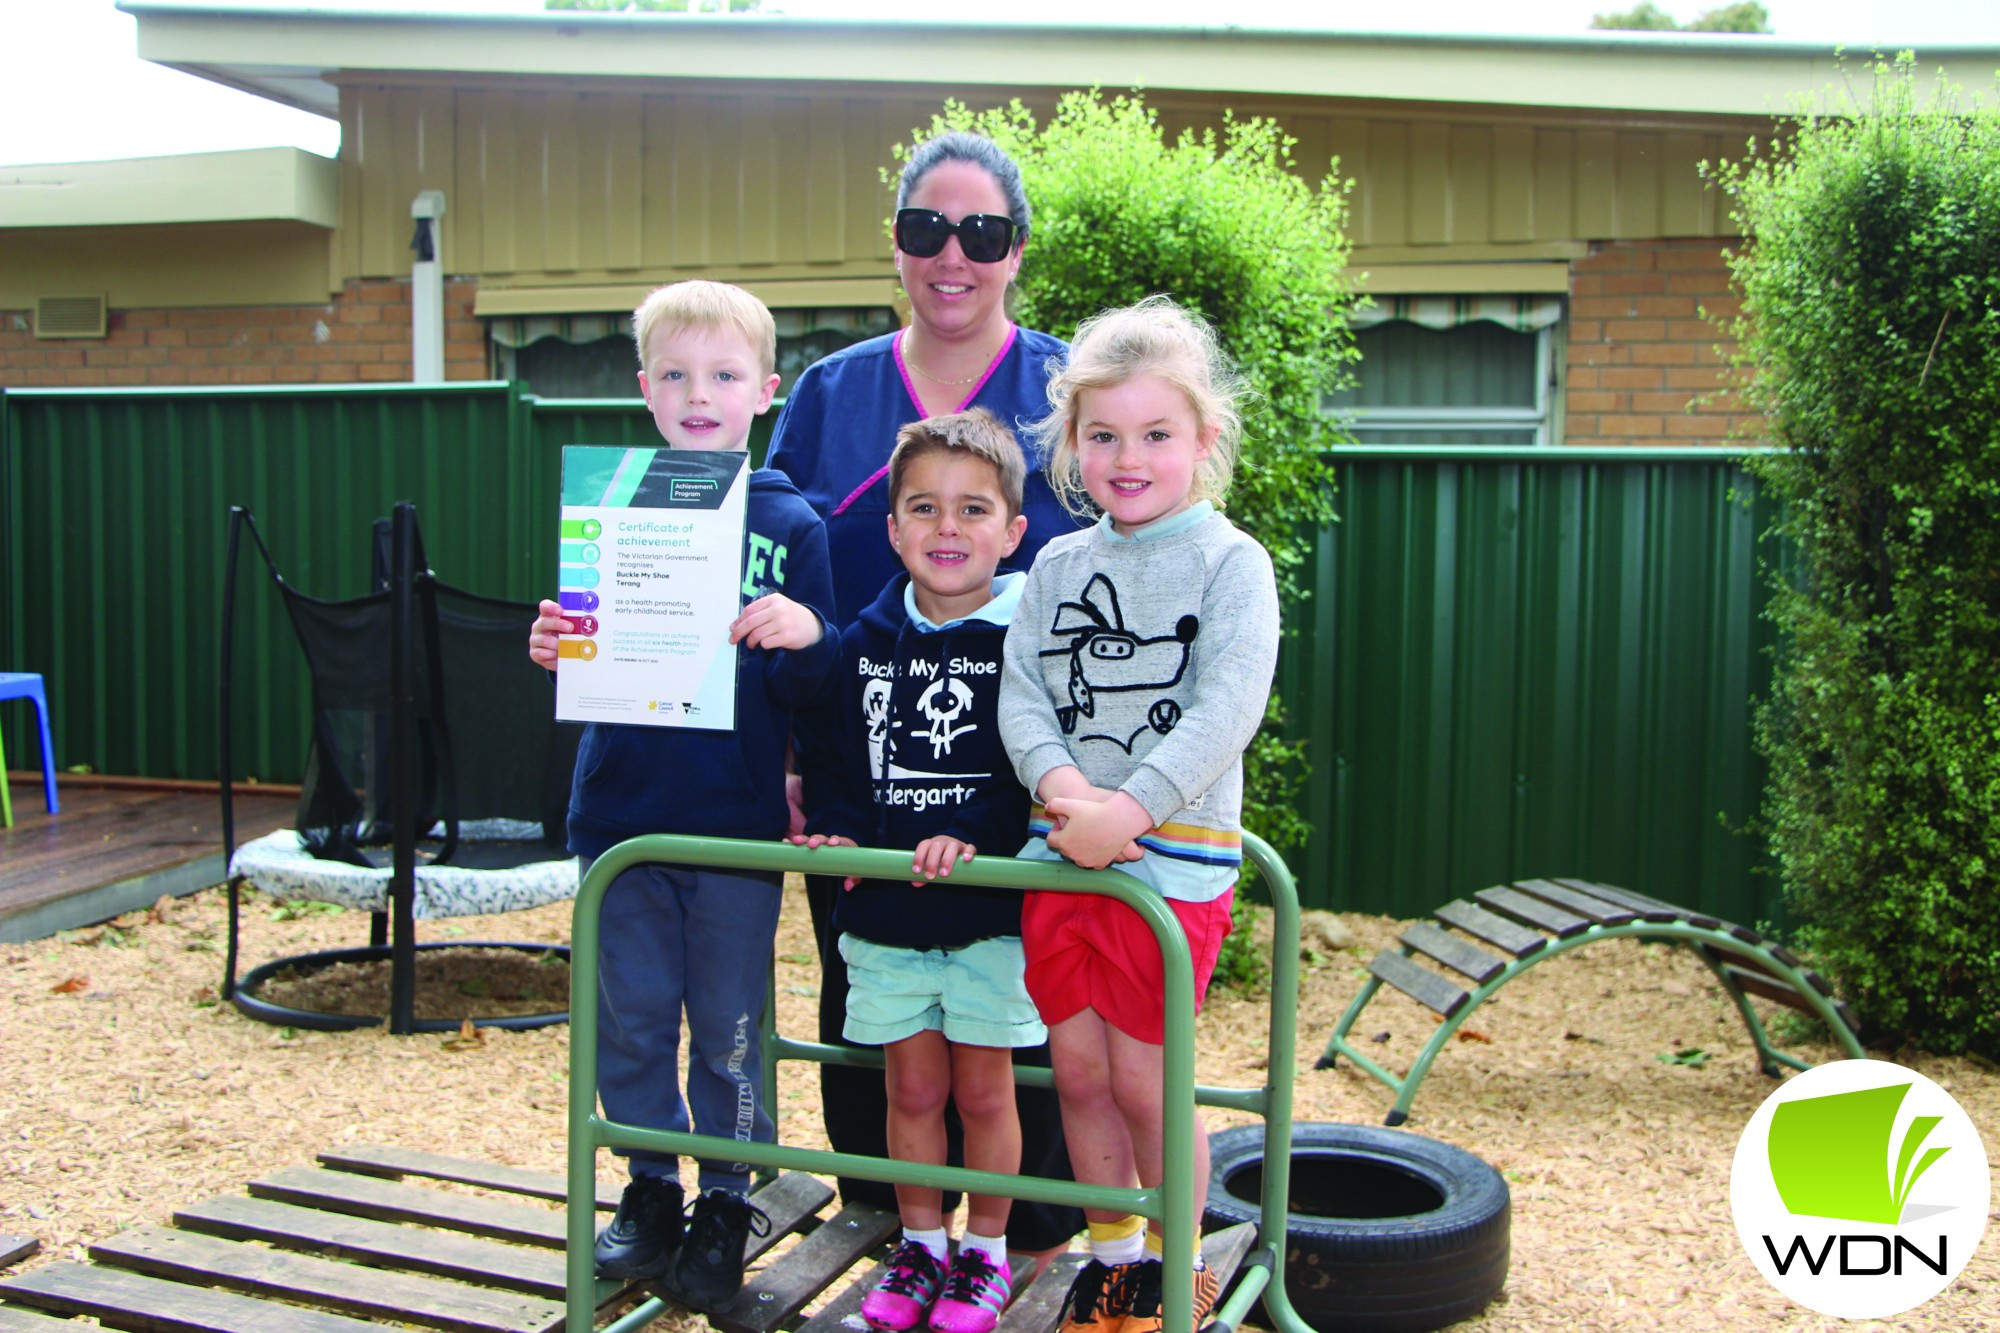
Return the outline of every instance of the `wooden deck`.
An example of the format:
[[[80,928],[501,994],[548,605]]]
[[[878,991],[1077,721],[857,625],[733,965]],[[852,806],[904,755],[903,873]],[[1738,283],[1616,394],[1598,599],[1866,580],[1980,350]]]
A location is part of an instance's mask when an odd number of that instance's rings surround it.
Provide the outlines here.
[[[15,827],[0,831],[0,944],[34,939],[104,920],[151,904],[160,897],[184,895],[224,880],[219,801],[215,788],[183,784],[147,784],[131,780],[62,781],[58,791],[60,814],[46,814],[39,773],[9,773]],[[238,843],[291,825],[297,789],[274,788],[238,794],[235,805]]]

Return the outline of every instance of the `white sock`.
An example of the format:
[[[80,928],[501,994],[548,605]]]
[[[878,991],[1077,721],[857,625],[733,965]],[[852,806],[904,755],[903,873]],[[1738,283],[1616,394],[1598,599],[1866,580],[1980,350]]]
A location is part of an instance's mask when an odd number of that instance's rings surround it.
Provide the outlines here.
[[[1006,1246],[1004,1234],[990,1237],[980,1235],[967,1231],[960,1237],[960,1253],[968,1249],[978,1251],[984,1255],[996,1270],[1006,1268]]]
[[[948,1252],[948,1243],[947,1232],[941,1227],[929,1230],[918,1230],[905,1226],[903,1234],[906,1241],[923,1245],[932,1255],[941,1269],[947,1266]]]
[[[1126,1237],[1107,1240],[1091,1239],[1089,1243],[1092,1257],[1107,1266],[1138,1262],[1144,1255],[1144,1238],[1146,1233],[1142,1229]]]

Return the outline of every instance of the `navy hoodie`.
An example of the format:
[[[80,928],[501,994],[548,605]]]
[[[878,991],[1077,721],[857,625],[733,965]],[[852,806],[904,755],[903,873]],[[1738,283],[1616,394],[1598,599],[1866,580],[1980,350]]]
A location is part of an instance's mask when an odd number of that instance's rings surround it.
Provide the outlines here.
[[[774,651],[738,647],[735,731],[593,723],[585,727],[577,758],[569,812],[570,850],[593,859],[627,837],[671,833],[763,840],[783,837],[790,822],[784,792],[785,754],[795,712],[820,696],[839,657],[839,636],[829,628],[811,649]],[[776,590],[815,610],[826,625],[832,596],[823,523],[787,478],[773,470],[756,469],[749,478],[742,603]]]
[[[787,474],[828,525],[828,541],[834,564],[834,621],[844,626],[854,620],[886,581],[902,573],[900,562],[884,535],[889,506],[887,464],[900,427],[924,417],[895,354],[896,333],[839,349],[804,369],[791,390],[774,429],[768,465]],[[1046,389],[1050,361],[1066,358],[1068,345],[1046,334],[1016,327],[1002,356],[957,408],[986,407],[1016,434],[1028,466],[1022,512],[1030,519],[1023,540],[1002,568],[1027,571],[1043,543],[1084,525],[1062,508],[1047,480],[1026,432],[1049,412]]]
[[[951,836],[974,845],[980,855],[1012,856],[1024,843],[1029,800],[1008,759],[996,721],[1006,624],[973,618],[926,632],[910,620],[904,599],[910,576],[899,574],[841,635],[841,659],[823,705],[800,719],[801,734],[812,741],[800,750],[809,832],[845,836],[867,847],[908,849],[933,836]],[[954,886],[944,879],[916,888],[906,881],[868,880],[840,896],[833,917],[835,928],[879,944],[914,949],[946,949],[1019,933],[1021,895],[1015,891]]]

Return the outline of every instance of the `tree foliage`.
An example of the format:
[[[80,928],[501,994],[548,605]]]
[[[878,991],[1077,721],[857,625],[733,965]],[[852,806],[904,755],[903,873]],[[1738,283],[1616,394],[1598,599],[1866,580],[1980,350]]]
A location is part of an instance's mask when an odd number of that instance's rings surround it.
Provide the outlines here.
[[[1678,31],[1756,34],[1767,34],[1771,32],[1768,10],[1756,0],[1740,0],[1705,11],[1684,26],[1650,0],[1642,0],[1632,9],[1626,12],[1595,15],[1590,26],[1597,30]]]
[[[1333,475],[1321,455],[1346,437],[1322,408],[1326,395],[1348,384],[1357,354],[1347,320],[1345,187],[1330,175],[1311,186],[1293,171],[1292,141],[1271,120],[1226,118],[1222,129],[1168,139],[1141,97],[1067,94],[1045,126],[1018,102],[979,114],[950,102],[924,137],[948,129],[970,129],[993,138],[1019,162],[1035,212],[1016,294],[1016,315],[1023,323],[1066,337],[1089,314],[1165,292],[1211,321],[1246,383],[1243,451],[1229,500],[1229,515],[1271,552],[1285,602],[1296,605],[1310,535],[1332,517]],[[1265,726],[1246,757],[1246,824],[1280,849],[1298,845],[1307,830],[1294,802],[1305,770],[1300,747],[1281,741],[1281,702],[1274,696]]]
[[[1694,31],[1747,34],[1768,34],[1772,32],[1768,12],[1763,5],[1753,0],[1737,0],[1737,2],[1706,11],[1684,27],[1684,31]]]
[[[1634,9],[1620,13],[1598,14],[1592,18],[1591,29],[1598,30],[1671,31],[1679,29],[1678,21],[1650,0],[1642,0]]]
[[[1934,1050],[2000,1053],[2000,617],[2000,115],[1991,107],[1962,110],[1948,91],[1920,100],[1910,58],[1875,65],[1871,103],[1798,118],[1780,149],[1758,151],[1719,172],[1751,243],[1731,260],[1744,303],[1733,328],[1752,398],[1785,451],[1753,462],[1784,504],[1783,527],[1800,565],[1775,580],[1772,610],[1783,643],[1772,695],[1759,711],[1758,742],[1773,766],[1764,817],[1805,942],[1832,970],[1871,1029]]]

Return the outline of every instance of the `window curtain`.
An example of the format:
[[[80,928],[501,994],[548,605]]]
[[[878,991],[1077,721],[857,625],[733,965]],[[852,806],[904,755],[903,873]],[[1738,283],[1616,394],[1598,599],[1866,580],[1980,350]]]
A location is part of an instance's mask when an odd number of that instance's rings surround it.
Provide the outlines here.
[[[1351,313],[1350,324],[1358,330],[1393,322],[1407,322],[1435,330],[1447,330],[1482,321],[1490,321],[1517,332],[1534,332],[1557,325],[1563,319],[1564,299],[1557,295],[1483,296],[1390,296],[1373,298],[1372,303]]]

